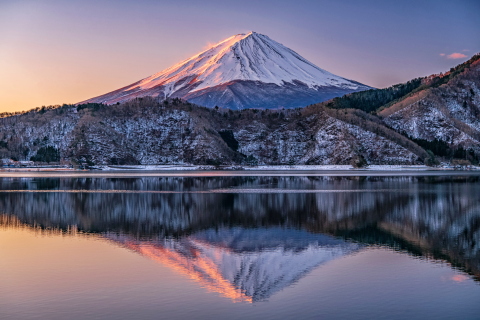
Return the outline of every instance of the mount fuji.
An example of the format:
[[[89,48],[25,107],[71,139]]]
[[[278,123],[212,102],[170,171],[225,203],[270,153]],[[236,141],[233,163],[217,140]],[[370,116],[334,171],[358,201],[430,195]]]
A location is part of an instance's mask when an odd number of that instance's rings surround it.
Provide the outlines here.
[[[137,98],[150,96],[162,100],[169,98],[181,98],[206,107],[218,106],[233,109],[258,108],[289,108],[302,107],[353,92],[371,89],[371,87],[330,73],[316,66],[292,50],[262,34],[251,32],[246,34],[237,34],[218,43],[204,51],[167,69],[125,87],[79,103],[94,103],[113,104]]]

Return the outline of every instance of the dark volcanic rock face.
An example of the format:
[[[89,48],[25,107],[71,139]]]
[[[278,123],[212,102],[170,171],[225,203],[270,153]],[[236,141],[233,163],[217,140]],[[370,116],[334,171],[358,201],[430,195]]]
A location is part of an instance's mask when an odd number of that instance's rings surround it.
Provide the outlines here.
[[[146,97],[152,97],[160,101],[164,100],[167,97],[183,99],[196,104],[210,108],[217,106],[237,110],[253,108],[264,109],[287,108],[298,108],[324,101],[350,93],[358,91],[353,89],[336,87],[334,86],[310,87],[301,82],[287,83],[280,85],[273,83],[265,83],[258,81],[235,80],[227,83],[195,91],[195,88],[199,86],[201,82],[190,83],[194,77],[187,77],[178,82],[183,85],[177,91],[169,93],[166,85],[161,84],[145,90],[140,89],[140,87],[133,85],[127,90],[123,88],[113,92],[88,100],[88,102],[113,104],[128,101],[132,99]],[[363,85],[360,90],[367,89]]]
[[[272,83],[264,83],[257,81],[247,81],[237,80],[217,86],[191,92],[181,97],[193,103],[212,108],[218,106],[234,109],[238,109],[257,108],[261,109],[280,108],[297,108],[320,102],[349,93],[356,91],[351,89],[344,89],[332,86],[316,87],[312,88],[300,82],[286,83],[279,85]]]

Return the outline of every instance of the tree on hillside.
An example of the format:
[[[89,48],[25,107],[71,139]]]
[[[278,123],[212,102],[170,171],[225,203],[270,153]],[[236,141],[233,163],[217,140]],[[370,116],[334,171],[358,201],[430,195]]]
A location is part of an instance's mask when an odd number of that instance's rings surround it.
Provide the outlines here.
[[[45,147],[41,147],[37,152],[35,156],[31,157],[30,161],[43,162],[49,163],[52,162],[59,162],[60,160],[60,155],[59,150],[52,146],[49,146]]]

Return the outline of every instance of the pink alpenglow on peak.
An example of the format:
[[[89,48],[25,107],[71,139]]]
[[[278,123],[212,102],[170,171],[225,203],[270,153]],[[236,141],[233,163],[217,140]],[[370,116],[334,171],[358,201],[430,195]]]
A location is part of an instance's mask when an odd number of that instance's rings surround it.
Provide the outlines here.
[[[167,69],[127,86],[104,95],[81,102],[112,104],[129,100],[139,97],[151,96],[162,100],[168,98],[181,98],[197,104],[209,107],[219,106],[233,109],[256,108],[301,107],[353,92],[370,89],[368,86],[333,74],[316,66],[292,50],[264,35],[253,32],[245,34],[237,34],[218,43],[206,50]]]

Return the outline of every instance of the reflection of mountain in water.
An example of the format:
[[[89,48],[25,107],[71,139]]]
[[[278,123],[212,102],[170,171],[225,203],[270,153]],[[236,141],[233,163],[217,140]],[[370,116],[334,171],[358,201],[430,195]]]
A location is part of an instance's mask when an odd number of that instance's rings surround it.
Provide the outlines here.
[[[137,241],[127,236],[120,236],[108,233],[106,237],[188,276],[198,282],[211,291],[217,292],[235,301],[244,301],[253,302],[267,299],[275,293],[291,285],[317,266],[360,249],[360,245],[343,241],[321,234],[316,235],[303,231],[276,228],[248,229],[239,228],[225,229],[216,230],[208,229],[180,239],[165,239],[157,241]]]
[[[135,193],[0,193],[0,212],[16,216],[25,223],[39,225],[46,228],[65,228],[75,224],[80,230],[92,232],[126,234],[137,240],[161,239],[172,236],[181,238],[188,235],[199,237],[201,231],[205,233],[203,243],[211,243],[234,252],[236,247],[226,246],[207,237],[208,231],[215,227],[220,230],[237,227],[248,228],[266,228],[277,227],[306,230],[310,232],[331,234],[369,243],[379,243],[408,250],[412,253],[437,258],[445,259],[480,278],[480,182],[478,177],[462,178],[446,177],[243,177],[191,178],[152,178],[131,179],[86,178],[72,179],[1,179],[0,186],[1,190],[18,189],[35,190],[39,189],[136,190],[160,190],[178,192],[173,194]],[[199,191],[229,189],[270,189],[344,190],[344,192],[320,193],[239,193],[193,193]],[[359,190],[372,190],[372,192],[355,192]]]

